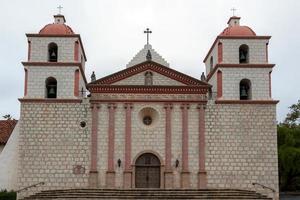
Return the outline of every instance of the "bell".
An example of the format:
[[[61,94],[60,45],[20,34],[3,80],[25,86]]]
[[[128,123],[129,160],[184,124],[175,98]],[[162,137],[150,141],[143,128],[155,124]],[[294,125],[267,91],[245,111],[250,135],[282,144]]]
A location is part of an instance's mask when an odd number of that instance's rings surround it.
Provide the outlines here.
[[[51,57],[56,57],[56,55],[54,51],[51,53]]]
[[[52,86],[49,90],[48,94],[48,98],[55,98],[56,95],[55,90]]]
[[[246,57],[244,52],[241,52],[240,55],[240,62],[245,62],[246,61]]]
[[[248,96],[246,88],[244,87],[245,86],[241,87],[241,94],[240,95],[241,99],[247,99]]]

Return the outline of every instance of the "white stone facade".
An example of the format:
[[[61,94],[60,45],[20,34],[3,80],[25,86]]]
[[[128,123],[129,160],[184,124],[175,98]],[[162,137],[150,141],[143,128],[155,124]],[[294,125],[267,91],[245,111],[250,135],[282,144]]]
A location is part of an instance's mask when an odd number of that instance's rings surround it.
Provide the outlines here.
[[[22,103],[21,108],[20,135],[19,165],[18,180],[18,189],[42,182],[46,184],[31,189],[20,194],[21,197],[31,192],[48,189],[75,188],[88,186],[88,175],[90,159],[90,108],[88,102],[78,103]],[[74,173],[74,169],[77,165],[83,168],[82,173]],[[87,122],[87,126],[83,129],[80,125],[81,120]]]
[[[242,79],[246,79],[250,80],[251,84],[251,100],[271,100],[270,93],[269,73],[273,70],[270,68],[250,68],[252,67],[246,68],[223,68],[221,67],[217,70],[222,72],[222,85],[223,89],[222,90],[223,96],[218,99],[225,100],[240,100],[240,90],[239,86]],[[209,82],[213,87],[212,89],[213,93],[217,93],[217,73],[214,73]]]
[[[28,79],[27,84],[27,94],[24,98],[45,98],[46,94],[46,79],[53,76],[57,81],[57,97],[60,98],[73,99],[78,97],[74,97],[74,87],[75,71],[80,69],[75,66],[59,66],[55,67],[49,66],[27,66]],[[80,75],[79,82],[79,91],[83,87],[85,90],[85,84],[82,75]]]
[[[206,167],[208,175],[208,186],[212,188],[236,188],[253,189],[252,183],[259,183],[267,186],[273,188],[278,192],[278,169],[277,148],[276,105],[229,105],[209,103],[207,107],[206,122]]]
[[[218,100],[234,100],[232,104],[219,104],[215,99],[207,101],[205,92],[209,85],[174,71],[167,73],[168,77],[150,69],[154,86],[166,86],[163,91],[145,85],[145,71],[125,78],[103,88],[101,84],[93,93],[93,86],[88,85],[92,95],[85,98],[74,96],[74,87],[75,72],[80,67],[69,65],[48,66],[47,57],[47,45],[51,42],[56,42],[58,46],[58,62],[74,62],[74,44],[77,37],[29,37],[31,44],[31,62],[41,62],[41,65],[24,65],[27,72],[27,94],[21,101],[21,108],[19,140],[17,190],[41,182],[45,183],[19,194],[18,198],[41,190],[91,187],[91,172],[96,174],[97,188],[108,188],[108,173],[114,174],[114,188],[124,188],[125,154],[125,146],[128,139],[126,125],[127,113],[124,106],[130,103],[131,123],[130,161],[134,178],[135,159],[142,153],[154,153],[160,160],[160,168],[163,173],[166,166],[167,130],[170,126],[171,142],[171,166],[169,172],[172,176],[172,188],[199,188],[199,173],[207,173],[207,188],[218,188],[253,189],[252,183],[256,182],[278,190],[277,140],[276,135],[276,105],[269,95],[269,74],[272,68],[237,68],[221,67],[223,94]],[[245,43],[249,46],[250,64],[266,64],[266,40],[244,40],[222,39],[223,47],[223,63],[238,64],[238,47]],[[144,57],[147,49],[151,48],[153,66],[168,65],[152,48],[146,45],[127,66],[128,71],[134,69],[134,65],[147,61]],[[239,103],[239,83],[244,77],[251,81],[252,100],[268,101],[266,102],[252,101],[252,103]],[[49,77],[54,77],[57,81],[57,98],[52,101],[45,98],[45,80]],[[153,125],[145,125],[140,113],[147,108],[154,110]],[[209,81],[213,93],[217,93],[217,78],[215,72]],[[79,81],[79,89],[87,90],[84,80],[80,72]],[[211,52],[215,65],[218,58],[217,46]],[[83,48],[80,48],[79,60],[83,63],[82,68],[84,72]],[[167,120],[166,104],[170,105],[170,125]],[[182,183],[184,173],[189,175],[189,183]],[[204,145],[200,145],[201,132],[206,138]],[[109,147],[113,144],[113,158],[109,157]],[[162,172],[160,186],[165,188],[164,177]],[[205,151],[203,161],[199,158],[205,145]],[[182,170],[184,161],[188,163],[187,171]],[[114,169],[109,172],[109,164],[112,160]],[[201,162],[205,165],[206,170],[200,171]],[[204,116],[200,114],[203,107],[206,107]],[[193,93],[193,89],[198,87],[202,90]],[[104,89],[118,88],[112,92]],[[188,144],[188,148],[184,150],[185,140]],[[210,65],[206,63],[208,74]],[[97,168],[92,172],[94,163]],[[92,157],[97,154],[96,160]],[[121,162],[118,167],[118,158]]]
[[[147,72],[151,72],[152,74],[153,85],[186,85],[180,82],[162,75],[156,72],[149,70],[147,70]],[[132,76],[117,82],[112,85],[145,85],[145,72],[144,72]]]
[[[169,63],[160,55],[154,50],[150,44],[146,44],[143,49],[138,52],[127,65],[126,68],[131,67],[137,64],[147,61],[147,58],[146,58],[148,51],[149,50],[151,54],[151,60],[164,66],[168,67],[169,65]]]
[[[31,44],[30,58],[29,62],[47,62],[48,60],[48,45],[53,42],[57,44],[58,48],[58,62],[75,62],[74,58],[75,48],[75,42],[78,41],[78,37],[30,37],[29,35],[28,40]],[[84,60],[83,52],[79,44],[79,61],[80,63],[82,57]]]
[[[220,39],[220,41],[223,45],[223,59],[222,63],[227,64],[225,63],[232,64],[238,64],[239,62],[239,47],[244,44],[248,45],[249,49],[249,63],[254,64],[267,64],[266,45],[269,41],[266,39]]]

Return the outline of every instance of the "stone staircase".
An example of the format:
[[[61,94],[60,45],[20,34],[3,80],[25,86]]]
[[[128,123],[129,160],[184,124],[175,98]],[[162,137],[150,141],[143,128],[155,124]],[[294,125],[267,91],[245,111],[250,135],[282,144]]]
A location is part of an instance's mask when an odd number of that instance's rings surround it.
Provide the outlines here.
[[[254,199],[261,200],[269,200],[273,199],[265,196],[254,191],[231,189],[206,189],[204,190],[182,189],[121,189],[68,189],[64,190],[52,190],[42,191],[28,197],[23,198],[22,200],[86,200],[107,199],[111,200],[126,199],[130,200],[139,199],[141,200],[152,199],[168,200],[175,199],[179,200],[188,199],[204,199],[208,200],[212,199],[217,200],[228,199],[234,200],[238,199],[243,200],[250,200]]]

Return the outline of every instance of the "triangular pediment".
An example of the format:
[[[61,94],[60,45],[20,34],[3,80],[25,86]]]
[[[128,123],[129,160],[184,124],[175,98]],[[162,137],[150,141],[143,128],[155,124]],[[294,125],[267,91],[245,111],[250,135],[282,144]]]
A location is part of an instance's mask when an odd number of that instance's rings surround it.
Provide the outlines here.
[[[152,61],[147,61],[125,69],[107,76],[90,83],[89,85],[144,85],[145,81],[144,78],[146,72],[150,71],[153,75],[153,86],[205,86],[209,87],[209,84],[170,68],[157,63]]]

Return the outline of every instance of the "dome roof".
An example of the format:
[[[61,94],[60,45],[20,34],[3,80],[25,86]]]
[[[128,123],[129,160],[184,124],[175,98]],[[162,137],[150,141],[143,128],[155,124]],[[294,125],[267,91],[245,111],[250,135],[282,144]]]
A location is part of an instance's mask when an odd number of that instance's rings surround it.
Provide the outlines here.
[[[246,26],[241,26],[238,25],[234,26],[230,26],[224,29],[220,35],[221,36],[256,36],[256,34],[250,27]]]
[[[39,32],[39,34],[44,34],[61,35],[69,35],[74,34],[73,30],[68,26],[64,24],[60,24],[54,23],[53,24],[49,24],[43,27]]]

